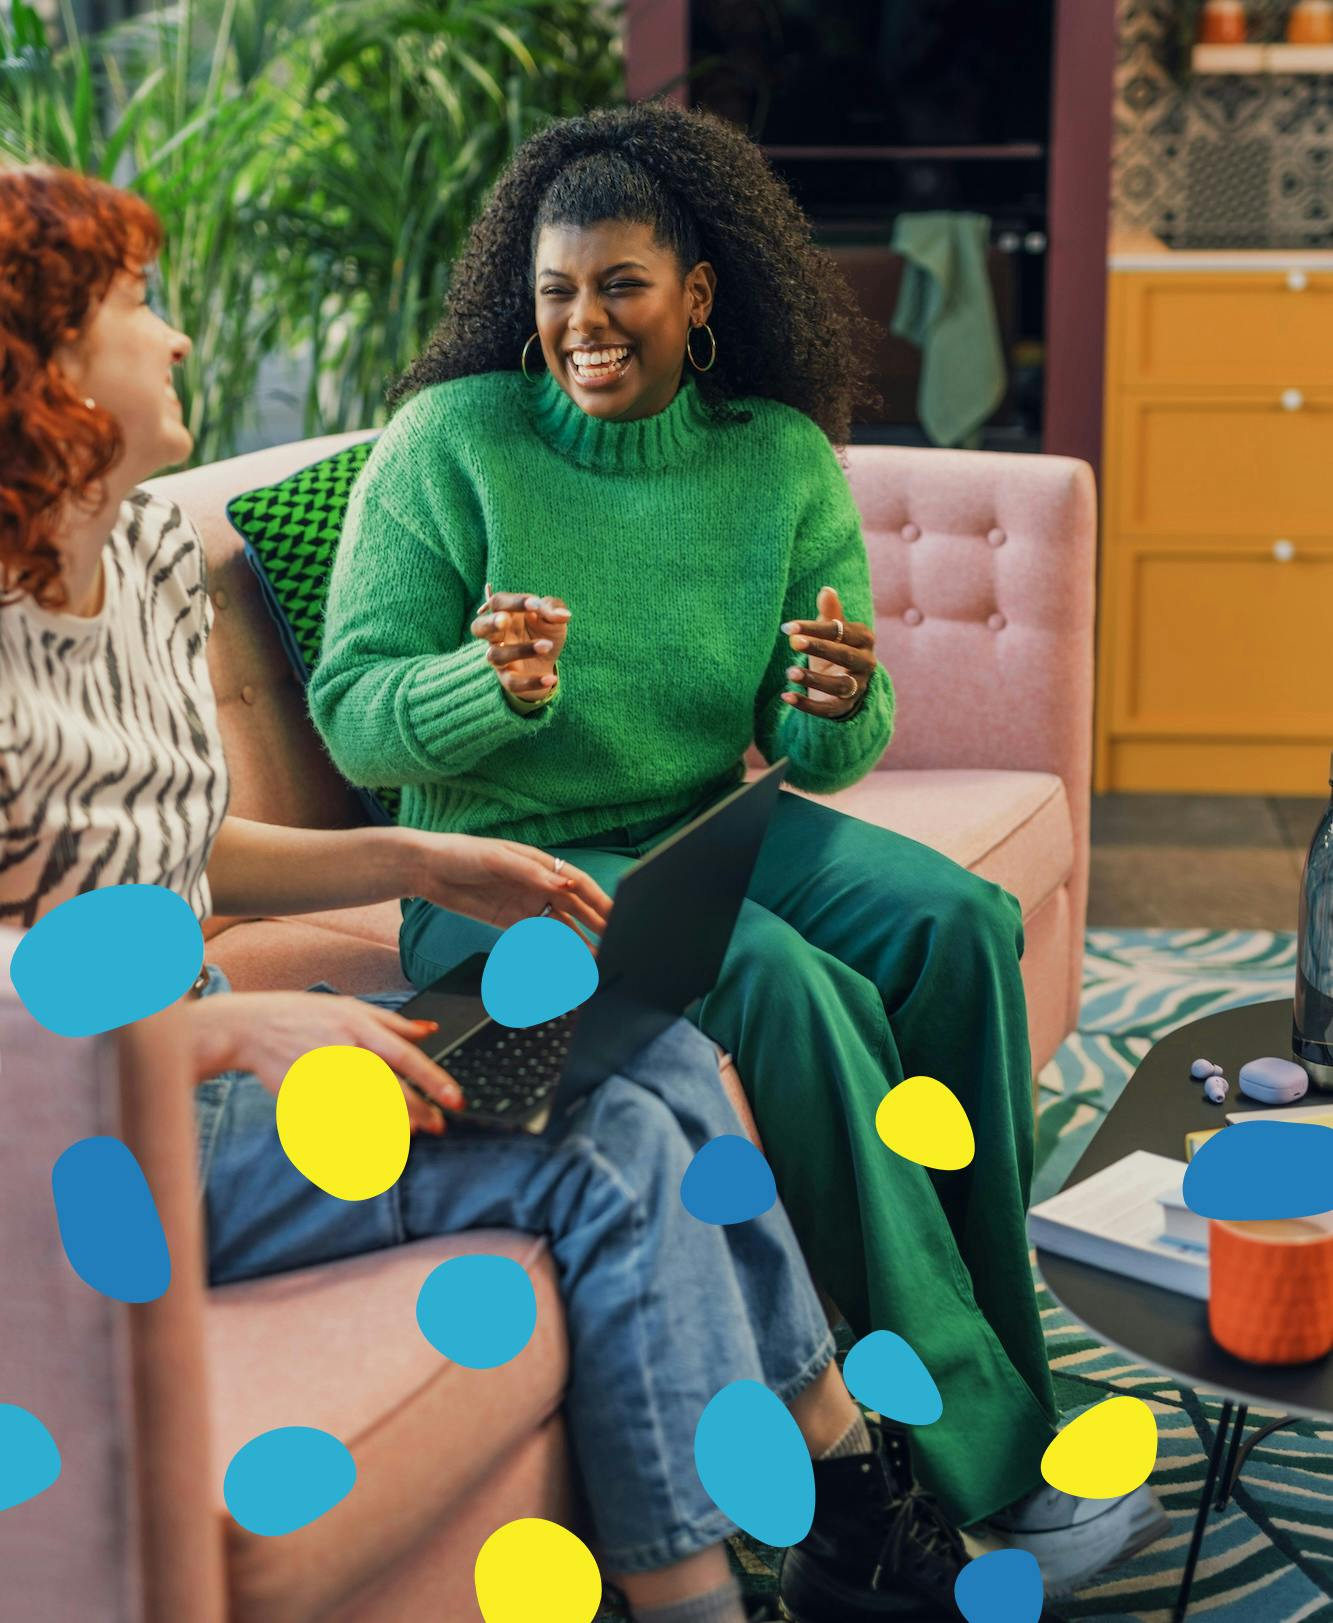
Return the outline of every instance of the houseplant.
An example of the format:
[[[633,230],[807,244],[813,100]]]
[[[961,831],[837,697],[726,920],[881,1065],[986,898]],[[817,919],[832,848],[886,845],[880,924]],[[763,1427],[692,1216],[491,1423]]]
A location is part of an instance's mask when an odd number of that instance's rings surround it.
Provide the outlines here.
[[[334,431],[381,420],[383,384],[420,347],[439,313],[451,262],[475,211],[515,145],[546,119],[616,102],[623,96],[616,0],[184,0],[88,37],[81,34],[66,0],[54,38],[27,0],[14,0],[9,18],[0,10],[0,160],[54,162],[94,173],[140,192],[161,214],[167,233],[156,294],[167,316],[195,339],[179,389],[200,462],[231,453],[253,409],[259,360],[277,347],[310,355],[305,430]]]

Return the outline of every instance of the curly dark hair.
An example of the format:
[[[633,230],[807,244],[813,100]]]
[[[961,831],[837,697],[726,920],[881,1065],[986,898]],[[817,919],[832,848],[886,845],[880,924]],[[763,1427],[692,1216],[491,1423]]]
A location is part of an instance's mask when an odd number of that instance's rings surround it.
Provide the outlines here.
[[[124,449],[119,426],[107,411],[88,406],[54,363],[57,346],[82,330],[120,270],[139,271],[158,257],[162,232],[156,215],[143,200],[75,172],[44,166],[0,168],[0,458],[0,605],[27,596],[43,607],[62,608],[67,600],[54,538],[56,522],[66,503],[97,505],[105,477]]]
[[[847,442],[854,408],[875,398],[867,385],[867,358],[880,330],[863,316],[836,262],[812,242],[810,226],[785,185],[742,129],[708,113],[654,100],[554,122],[525,141],[495,184],[454,268],[444,314],[421,355],[388,390],[391,408],[425,387],[454,378],[517,368],[521,348],[533,329],[535,250],[538,234],[547,225],[587,226],[607,219],[647,224],[660,246],[674,251],[684,273],[702,259],[712,263],[719,279],[711,320],[718,337],[716,365],[695,378],[704,400],[717,418],[735,416],[728,403],[749,395],[778,400],[807,414],[837,446]]]

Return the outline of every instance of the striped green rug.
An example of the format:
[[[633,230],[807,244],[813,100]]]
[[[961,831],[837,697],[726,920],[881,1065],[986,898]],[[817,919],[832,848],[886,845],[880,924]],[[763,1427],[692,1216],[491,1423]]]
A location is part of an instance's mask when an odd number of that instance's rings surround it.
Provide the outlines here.
[[[1268,932],[1146,929],[1100,929],[1087,932],[1080,1025],[1039,1075],[1037,1167],[1032,1200],[1041,1200],[1059,1188],[1139,1062],[1157,1040],[1175,1027],[1219,1010],[1289,995],[1294,982],[1295,948],[1293,935]]]
[[[1274,933],[1156,930],[1089,931],[1080,1025],[1040,1076],[1037,1199],[1058,1189],[1144,1053],[1168,1030],[1209,1012],[1286,995],[1293,985],[1294,938]],[[1333,1423],[1302,1422],[1267,1439],[1251,1456],[1230,1507],[1210,1520],[1194,1587],[1190,1618],[1216,1623],[1333,1623]],[[1132,1393],[1148,1402],[1158,1417],[1159,1451],[1152,1482],[1173,1522],[1169,1536],[1060,1606],[1069,1619],[1169,1623],[1206,1466],[1219,1404],[1095,1341],[1041,1290],[1040,1297],[1047,1342],[1062,1410],[1073,1411],[1114,1392]],[[772,1591],[778,1554],[740,1538],[733,1541],[733,1560],[750,1592]],[[1277,1416],[1251,1409],[1251,1426]]]

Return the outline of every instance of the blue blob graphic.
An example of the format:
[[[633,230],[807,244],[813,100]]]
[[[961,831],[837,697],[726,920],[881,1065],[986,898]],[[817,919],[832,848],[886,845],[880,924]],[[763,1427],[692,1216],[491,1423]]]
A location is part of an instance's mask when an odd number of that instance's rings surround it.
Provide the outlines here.
[[[14,1404],[0,1403],[0,1512],[21,1504],[43,1492],[57,1480],[61,1471],[60,1453],[50,1433],[42,1422],[28,1410]]]
[[[719,1508],[748,1535],[769,1546],[784,1547],[800,1542],[810,1530],[815,1506],[815,1487],[811,1455],[789,1410],[770,1390],[755,1381],[738,1380],[723,1388],[704,1409],[695,1432],[695,1462],[702,1485]]]
[[[357,1477],[353,1455],[339,1439],[320,1429],[292,1425],[262,1433],[238,1450],[226,1470],[223,1487],[224,1502],[235,1521],[251,1533],[262,1536],[278,1536],[298,1530],[321,1517],[349,1494]]]
[[[1039,1623],[1044,1605],[1043,1581],[1037,1561],[1028,1551],[1017,1549],[1002,1549],[987,1553],[969,1562],[959,1573],[955,1583],[954,1598],[967,1623]]]
[[[1333,1209],[1333,1131],[1318,1123],[1263,1120],[1233,1124],[1204,1143],[1184,1172],[1183,1198],[1190,1209],[1204,1217],[1237,1220],[1267,1220],[1311,1216]]]
[[[490,951],[482,976],[481,997],[489,1017],[509,1027],[527,1027],[556,1018],[586,1001],[598,987],[597,961],[577,932],[551,917],[523,919],[506,930]]]
[[[61,1037],[90,1037],[152,1015],[182,997],[197,977],[204,958],[201,926],[188,904],[173,892],[157,885],[118,885],[90,891],[63,902],[38,921],[21,939],[12,958],[11,977],[19,997],[36,1022]]]
[[[72,1145],[59,1157],[52,1170],[52,1190],[62,1243],[71,1266],[88,1286],[117,1301],[138,1303],[151,1301],[161,1296],[170,1285],[171,1269],[169,1250],[151,1190],[134,1155],[124,1143],[114,1137],[92,1137]]]
[[[760,1216],[773,1206],[777,1198],[774,1175],[761,1152],[746,1138],[736,1135],[724,1135],[713,1139],[697,1152],[683,1176],[680,1189],[681,1200],[688,1212],[701,1221],[721,1225],[740,1223]]]
[[[437,1266],[422,1284],[417,1303],[417,1322],[426,1339],[445,1357],[468,1368],[488,1369],[503,1365],[523,1351],[534,1332],[537,1309],[535,1291],[525,1268],[508,1257],[478,1254],[455,1257]]]
[[[876,1331],[859,1340],[847,1354],[844,1365],[844,1379],[849,1391],[859,1402],[889,1420],[912,1425],[929,1425],[940,1419],[943,1407],[941,1395],[927,1368],[911,1346],[901,1337],[889,1331]]]

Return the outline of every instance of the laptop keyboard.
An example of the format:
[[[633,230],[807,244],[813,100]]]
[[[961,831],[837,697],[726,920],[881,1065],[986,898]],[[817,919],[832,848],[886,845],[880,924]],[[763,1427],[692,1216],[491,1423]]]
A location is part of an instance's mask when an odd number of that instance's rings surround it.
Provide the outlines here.
[[[573,1039],[577,1008],[549,1022],[520,1030],[492,1022],[480,1033],[438,1059],[459,1084],[466,1099],[465,1115],[473,1111],[520,1120],[543,1102],[559,1078]]]

